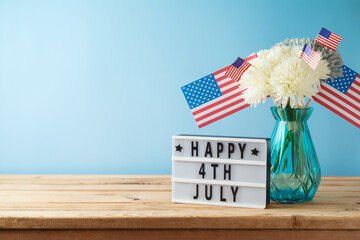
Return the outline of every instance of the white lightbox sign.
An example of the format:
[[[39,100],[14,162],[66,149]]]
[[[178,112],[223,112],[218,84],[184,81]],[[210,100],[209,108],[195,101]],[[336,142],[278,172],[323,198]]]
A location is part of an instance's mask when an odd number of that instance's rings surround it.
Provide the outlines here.
[[[266,208],[270,198],[269,184],[270,174],[270,139],[266,138],[249,138],[227,137],[181,135],[172,137],[172,201],[180,203],[205,204],[227,206],[257,208]]]

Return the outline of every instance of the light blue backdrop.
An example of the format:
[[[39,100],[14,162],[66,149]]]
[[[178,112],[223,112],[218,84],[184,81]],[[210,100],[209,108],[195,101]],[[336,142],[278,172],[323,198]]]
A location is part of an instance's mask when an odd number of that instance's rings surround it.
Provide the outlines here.
[[[339,47],[345,63],[354,70],[360,71],[360,1],[235,1],[186,0],[172,1],[78,1],[21,1],[0,1],[0,174],[46,174],[171,174],[171,136],[179,133],[264,137],[269,137],[275,123],[269,111],[272,102],[244,110],[202,129],[198,129],[180,90],[181,86],[232,63],[237,56],[244,57],[263,48],[268,48],[285,38],[304,37],[315,38],[321,27],[325,27],[344,37]],[[360,175],[360,130],[320,105],[313,103],[315,110],[309,121],[309,125],[324,175]]]

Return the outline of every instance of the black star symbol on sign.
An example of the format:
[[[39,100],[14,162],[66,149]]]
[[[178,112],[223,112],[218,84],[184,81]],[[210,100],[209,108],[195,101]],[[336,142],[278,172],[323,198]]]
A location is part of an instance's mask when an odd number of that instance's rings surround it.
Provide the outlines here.
[[[252,151],[252,155],[256,155],[256,157],[259,152],[255,147],[254,149],[250,150]]]
[[[181,151],[183,147],[182,148],[180,144],[177,146],[175,146],[176,150],[177,151],[181,152]]]

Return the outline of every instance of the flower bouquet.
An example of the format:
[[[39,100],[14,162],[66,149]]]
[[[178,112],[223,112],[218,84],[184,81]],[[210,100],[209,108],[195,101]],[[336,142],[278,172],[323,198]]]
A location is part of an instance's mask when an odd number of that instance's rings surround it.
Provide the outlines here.
[[[284,41],[279,43],[267,50],[262,50],[257,53],[257,57],[250,61],[252,66],[242,75],[240,88],[244,90],[243,96],[246,103],[256,106],[259,102],[264,102],[270,97],[276,106],[270,109],[276,121],[272,136],[271,163],[271,175],[270,188],[272,200],[282,202],[304,202],[312,200],[320,183],[321,177],[320,167],[308,127],[307,120],[314,109],[308,105],[321,89],[322,82],[331,79],[342,77],[342,70],[343,62],[341,56],[337,50],[333,50],[316,41],[305,38],[298,38]],[[309,46],[316,56],[307,61],[301,57]]]
[[[338,35],[323,28],[314,40],[307,38],[288,39],[275,45],[269,49],[257,52],[244,59],[238,58],[234,63],[182,87],[183,93],[199,128],[203,127],[250,106],[254,106],[271,98],[276,106],[272,107],[271,111],[276,121],[272,136],[271,163],[271,175],[270,188],[272,200],[282,202],[304,202],[312,200],[320,183],[321,177],[320,167],[308,127],[307,122],[313,110],[309,105],[312,99],[324,106],[354,125],[360,128],[360,75],[344,65],[340,53],[336,49],[342,38]]]

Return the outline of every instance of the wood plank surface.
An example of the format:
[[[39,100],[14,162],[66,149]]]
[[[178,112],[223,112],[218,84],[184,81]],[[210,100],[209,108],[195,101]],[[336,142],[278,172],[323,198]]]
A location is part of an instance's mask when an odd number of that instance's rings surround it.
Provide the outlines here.
[[[110,230],[160,230],[164,231],[187,230],[202,230],[207,234],[214,230],[248,231],[251,236],[251,230],[274,230],[284,230],[291,231],[295,230],[330,231],[339,230],[332,236],[352,236],[359,233],[360,227],[360,177],[323,177],[319,190],[313,201],[309,203],[294,204],[270,203],[268,209],[254,209],[171,203],[171,176],[94,175],[0,175],[0,229],[6,230],[13,238],[22,234],[27,230],[49,230],[62,230],[62,235],[71,230],[107,230],[113,234]],[[132,232],[121,232],[115,234],[130,234],[128,239],[136,239],[130,237]]]
[[[141,231],[133,230],[41,230],[6,230],[4,231],[0,231],[0,240],[27,240],[31,239],[38,240],[65,240],[63,239],[90,240],[119,239],[130,240],[153,240],[157,239],[176,240],[196,240],[200,239],[213,240],[218,240],[222,239],[231,240],[275,240],[302,240],[307,239],[330,240],[336,240],[343,239],[356,240],[360,238],[358,231],[346,230],[325,230],[321,231],[317,230],[145,230]]]

